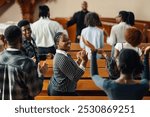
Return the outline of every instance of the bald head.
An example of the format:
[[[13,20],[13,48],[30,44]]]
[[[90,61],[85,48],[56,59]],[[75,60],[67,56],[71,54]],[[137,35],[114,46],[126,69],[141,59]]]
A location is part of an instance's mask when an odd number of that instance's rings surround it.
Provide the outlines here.
[[[85,1],[83,1],[81,5],[83,11],[87,11],[88,3]]]

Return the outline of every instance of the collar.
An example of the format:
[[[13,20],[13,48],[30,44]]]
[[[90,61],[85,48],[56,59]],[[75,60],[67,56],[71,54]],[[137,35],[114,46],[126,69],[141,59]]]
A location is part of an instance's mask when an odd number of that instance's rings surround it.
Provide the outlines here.
[[[46,18],[40,17],[39,20],[50,20],[49,17],[44,17]]]
[[[127,24],[127,23],[122,21],[118,24]]]
[[[67,58],[68,56],[66,51],[57,49],[56,52],[57,53],[59,53],[65,55]]]
[[[8,48],[5,50],[10,51],[21,51],[19,49],[13,48]]]

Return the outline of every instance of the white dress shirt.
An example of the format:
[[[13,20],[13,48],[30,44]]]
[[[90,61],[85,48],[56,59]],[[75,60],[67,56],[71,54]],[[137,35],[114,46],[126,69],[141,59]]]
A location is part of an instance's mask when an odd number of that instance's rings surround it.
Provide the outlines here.
[[[47,18],[43,18],[41,17],[38,21],[34,22],[31,26],[32,30],[32,35],[35,40],[37,47],[50,47],[55,45],[54,41],[54,37],[57,32],[64,32],[64,30],[60,24],[58,22],[50,20],[47,16]]]
[[[120,23],[113,26],[111,30],[110,37],[107,38],[107,43],[111,45],[115,45],[117,43],[121,43],[126,42],[125,39],[125,35],[124,34],[126,29],[130,27],[129,25],[124,22],[120,22]]]
[[[127,43],[118,43],[115,45],[115,49],[116,49],[120,52],[123,48],[128,49],[132,49],[136,51],[139,55],[140,57],[142,54],[142,52],[140,48],[138,47],[134,47],[130,45],[130,44],[126,42]]]

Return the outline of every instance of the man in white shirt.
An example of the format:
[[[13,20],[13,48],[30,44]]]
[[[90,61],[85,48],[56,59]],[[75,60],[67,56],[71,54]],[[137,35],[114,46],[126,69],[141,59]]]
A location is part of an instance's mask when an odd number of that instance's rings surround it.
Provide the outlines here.
[[[33,38],[35,39],[36,44],[38,48],[39,54],[46,54],[50,53],[55,54],[56,50],[55,48],[54,37],[57,32],[64,32],[64,30],[60,24],[58,22],[50,20],[49,17],[50,15],[48,6],[44,5],[40,6],[39,7],[39,20],[33,23],[31,27],[32,27]]]

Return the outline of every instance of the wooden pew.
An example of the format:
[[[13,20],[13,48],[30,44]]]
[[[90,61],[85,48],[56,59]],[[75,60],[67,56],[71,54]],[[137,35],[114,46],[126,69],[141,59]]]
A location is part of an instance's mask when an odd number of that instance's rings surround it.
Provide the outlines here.
[[[97,60],[98,68],[105,68],[106,66],[106,60],[104,59],[99,59]],[[53,59],[46,59],[46,63],[47,63],[49,68],[52,68],[53,66]],[[90,60],[88,60],[86,67],[86,68],[90,68]],[[41,66],[42,65],[44,61],[40,61]],[[75,59],[74,59],[75,61],[77,60]]]
[[[79,44],[80,43],[71,43],[71,47],[69,51],[70,52],[74,52],[82,50],[82,49]],[[111,49],[111,45],[110,45],[106,43],[104,43],[104,47],[103,50],[107,52],[108,50],[110,53]]]
[[[98,70],[99,74],[103,77],[108,77],[108,72],[106,68],[98,68]],[[49,78],[52,77],[53,73],[53,68],[48,68],[48,71],[44,74],[44,78],[45,77]],[[90,78],[91,77],[90,74],[90,68],[86,68],[85,72],[82,77],[83,78]]]
[[[70,38],[72,42],[75,42],[76,34],[76,24],[73,25],[67,28],[66,25],[66,24],[70,19],[71,18],[67,18],[63,17],[65,18],[60,17],[56,17],[56,18],[51,19],[54,20],[60,23],[63,27],[63,28],[67,30],[69,38]]]
[[[106,96],[37,96],[36,95],[35,100],[108,100],[108,97]]]
[[[87,80],[81,79],[80,79],[77,84],[77,86],[76,91],[77,91],[79,95],[89,95],[87,96],[91,95],[93,96],[96,95],[105,95],[104,91],[97,87],[94,82],[90,79],[85,79]],[[50,81],[49,79],[45,79],[43,83],[43,87],[41,93],[40,92],[39,96],[46,96],[47,95],[47,91],[48,85]]]
[[[108,97],[106,96],[37,96],[36,95],[35,100],[108,100]],[[143,100],[150,100],[150,96],[144,96]]]
[[[76,90],[79,91],[93,91],[91,90],[96,91],[100,91],[101,89],[97,87],[91,79],[83,80],[85,79],[80,79],[78,82]],[[49,80],[47,79],[45,79],[43,83],[43,86],[42,91],[47,91],[48,83],[49,85]]]
[[[58,17],[51,20],[54,20],[60,23],[63,27],[67,29],[68,33],[69,36],[73,43],[74,41],[75,43],[76,33],[76,25],[74,25],[68,28],[66,28],[66,24],[68,20],[69,22],[70,18]],[[107,18],[101,17],[102,25],[104,29],[105,27],[105,29],[108,33],[110,36],[110,32],[113,25],[117,24],[115,18]],[[138,21],[136,19],[135,24],[134,26],[138,28],[144,33],[144,37],[143,42],[147,42],[146,39],[146,33],[145,33],[146,31],[149,27],[148,23],[143,21],[144,22]],[[106,37],[105,40],[104,42],[106,42]]]
[[[150,43],[150,30],[149,28],[146,32],[147,39],[147,43]]]

